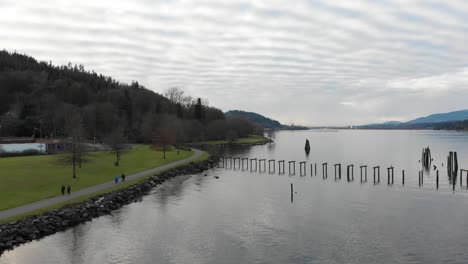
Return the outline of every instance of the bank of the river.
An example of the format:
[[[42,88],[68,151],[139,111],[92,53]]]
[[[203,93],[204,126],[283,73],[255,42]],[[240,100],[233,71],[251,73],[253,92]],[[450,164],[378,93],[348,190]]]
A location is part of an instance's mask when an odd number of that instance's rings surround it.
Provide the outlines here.
[[[85,222],[97,217],[108,214],[124,205],[137,201],[154,187],[168,179],[176,176],[199,173],[215,166],[216,162],[216,158],[210,158],[204,160],[183,165],[152,176],[124,188],[118,189],[111,192],[95,196],[78,203],[66,205],[59,209],[48,211],[39,215],[34,215],[11,223],[0,225],[0,254],[4,251],[24,243],[50,235]]]
[[[163,152],[155,150],[148,145],[133,145],[132,149],[123,152],[119,167],[114,166],[115,157],[115,153],[108,151],[89,152],[84,158],[85,161],[79,169],[78,163],[76,170],[77,178],[72,178],[72,165],[61,162],[65,155],[43,155],[19,157],[0,158],[0,170],[6,173],[0,173],[0,211],[17,207],[60,195],[60,187],[70,185],[73,192],[96,185],[111,181],[115,175],[120,175],[124,173],[128,175],[136,173],[167,164],[190,157],[194,153],[189,150],[180,150],[172,149],[166,153],[166,159],[163,158]]]
[[[227,144],[236,145],[260,145],[268,143],[273,142],[273,140],[269,138],[263,136],[257,135],[250,135],[250,136],[242,138],[240,138],[232,142],[228,141],[229,140],[224,140],[206,141],[201,143],[201,144],[210,145],[229,145]]]

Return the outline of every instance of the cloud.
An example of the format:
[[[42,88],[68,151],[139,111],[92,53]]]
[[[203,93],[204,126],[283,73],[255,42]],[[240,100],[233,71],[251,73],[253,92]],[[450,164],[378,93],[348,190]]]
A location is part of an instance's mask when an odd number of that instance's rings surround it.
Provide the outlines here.
[[[182,87],[195,96],[207,97],[211,104],[226,110],[241,109],[258,112],[286,122],[309,124],[345,124],[361,122],[372,122],[394,116],[402,118],[467,107],[459,98],[467,90],[468,22],[468,5],[463,1],[353,1],[323,0],[286,2],[277,0],[263,1],[232,0],[228,1],[209,0],[195,1],[186,0],[170,1],[116,1],[0,0],[0,38],[1,48],[23,52],[42,60],[65,64],[71,61],[125,82],[137,80],[148,88],[160,92],[172,86]]]

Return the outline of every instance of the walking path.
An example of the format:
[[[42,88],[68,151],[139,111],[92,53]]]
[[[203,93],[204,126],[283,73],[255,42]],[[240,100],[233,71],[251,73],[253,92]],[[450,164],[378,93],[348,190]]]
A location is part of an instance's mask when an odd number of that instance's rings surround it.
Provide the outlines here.
[[[20,215],[26,213],[45,207],[49,206],[69,200],[86,195],[90,194],[115,186],[113,178],[111,181],[89,187],[73,192],[69,195],[58,196],[42,200],[14,208],[9,209],[0,211],[0,220],[14,216]],[[134,180],[142,177],[147,175],[157,173],[196,159],[201,156],[203,152],[197,149],[191,149],[194,153],[191,157],[169,163],[158,167],[143,171],[130,175],[126,177],[126,182]]]

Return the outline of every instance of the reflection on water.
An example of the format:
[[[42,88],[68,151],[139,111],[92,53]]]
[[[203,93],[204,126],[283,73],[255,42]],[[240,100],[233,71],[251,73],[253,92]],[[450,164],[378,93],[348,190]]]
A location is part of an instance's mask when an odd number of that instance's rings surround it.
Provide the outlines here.
[[[460,168],[468,166],[468,135],[463,133],[426,131],[342,131],[331,133],[308,131],[286,131],[277,133],[275,143],[251,148],[231,147],[223,149],[228,155],[236,156],[303,161],[320,164],[324,162],[374,166],[381,165],[383,169],[391,165],[395,166],[395,184],[387,187],[386,176],[382,171],[381,184],[371,184],[372,172],[367,183],[360,183],[357,176],[354,182],[333,180],[333,166],[329,165],[329,179],[322,179],[320,169],[317,176],[295,176],[222,169],[211,169],[206,176],[202,174],[176,178],[157,188],[140,202],[126,206],[114,212],[112,216],[104,216],[74,228],[19,247],[0,256],[0,264],[13,263],[468,263],[468,209],[468,189],[458,186],[455,194],[451,190],[444,169],[440,169],[441,189],[435,190],[433,170],[425,175],[424,186],[418,188],[418,173],[421,169],[420,159],[422,147],[430,146],[434,164],[440,168],[450,149],[458,152]],[[308,160],[304,152],[305,137],[310,139],[311,151]],[[401,169],[406,170],[406,185],[400,185]]]

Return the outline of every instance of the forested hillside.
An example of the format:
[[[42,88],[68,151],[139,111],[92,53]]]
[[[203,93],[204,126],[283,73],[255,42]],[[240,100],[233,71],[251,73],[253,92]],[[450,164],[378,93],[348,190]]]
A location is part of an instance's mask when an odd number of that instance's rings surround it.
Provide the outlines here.
[[[279,122],[279,121],[271,119],[262,115],[256,113],[243,111],[239,110],[231,110],[225,113],[225,114],[227,118],[237,118],[244,117],[251,121],[255,122],[255,123],[259,124],[265,128],[274,129],[280,129],[284,127],[286,127]]]
[[[132,142],[149,142],[153,140],[155,130],[165,130],[175,137],[178,142],[219,139],[245,136],[259,131],[257,127],[245,119],[226,120],[222,111],[203,104],[203,100],[185,95],[182,89],[173,88],[166,91],[166,97],[150,90],[135,82],[129,84],[121,83],[109,77],[90,71],[85,70],[83,65],[54,66],[49,62],[38,62],[34,58],[24,55],[0,50],[0,136],[18,137],[22,136],[49,137],[66,137],[73,133],[78,133],[88,139],[104,140],[112,133],[119,133]]]

